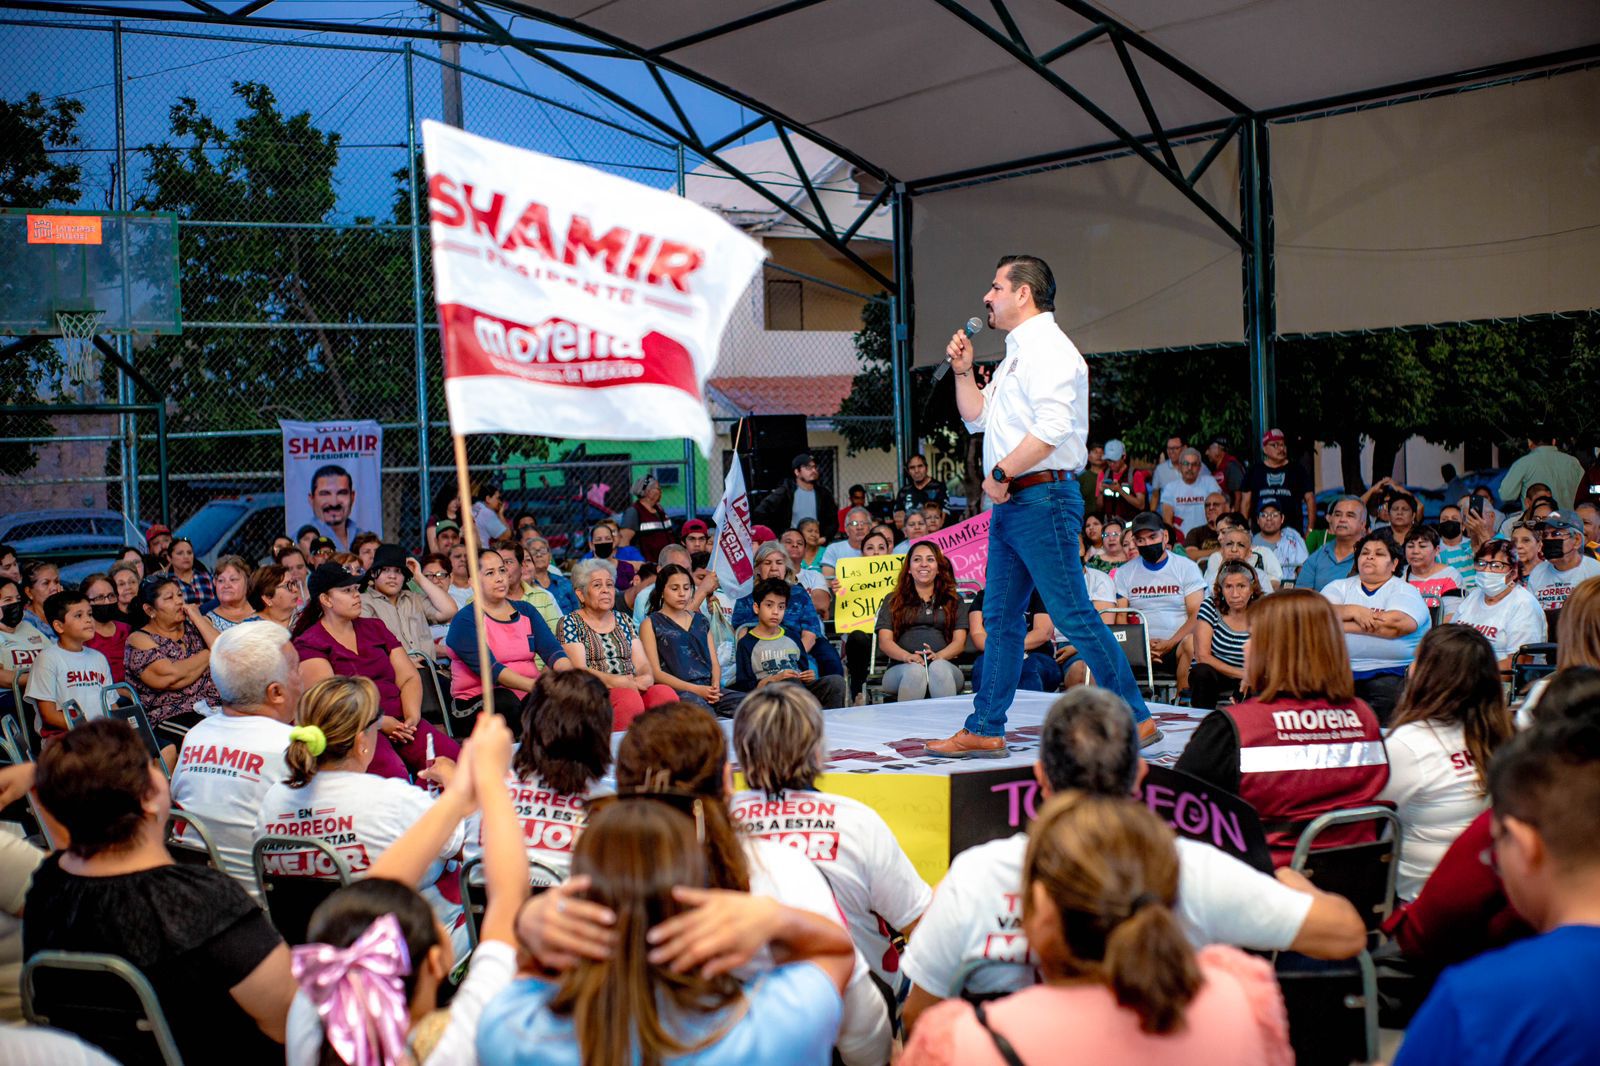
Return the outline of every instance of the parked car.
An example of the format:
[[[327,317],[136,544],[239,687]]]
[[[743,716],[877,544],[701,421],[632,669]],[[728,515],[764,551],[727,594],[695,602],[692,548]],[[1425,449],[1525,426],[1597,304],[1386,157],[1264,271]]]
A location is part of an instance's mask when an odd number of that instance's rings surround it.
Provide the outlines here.
[[[91,509],[56,509],[29,511],[0,516],[0,542],[12,546],[20,558],[48,559],[61,567],[63,582],[81,580],[81,576],[108,567],[122,547],[131,545],[142,551],[148,549],[145,537],[128,517],[116,511]]]
[[[177,527],[175,534],[190,539],[197,557],[208,569],[214,569],[217,559],[227,555],[240,555],[254,565],[267,556],[273,539],[285,533],[284,496],[280,493],[255,493],[210,500]]]

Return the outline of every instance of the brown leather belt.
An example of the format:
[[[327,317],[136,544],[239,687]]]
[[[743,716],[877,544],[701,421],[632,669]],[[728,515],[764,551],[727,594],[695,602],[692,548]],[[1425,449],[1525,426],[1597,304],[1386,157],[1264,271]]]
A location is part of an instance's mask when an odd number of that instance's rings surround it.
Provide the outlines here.
[[[1014,495],[1023,490],[1038,485],[1070,480],[1074,479],[1076,475],[1067,471],[1057,469],[1034,472],[1016,477],[1007,482],[1007,488],[1010,494]]]

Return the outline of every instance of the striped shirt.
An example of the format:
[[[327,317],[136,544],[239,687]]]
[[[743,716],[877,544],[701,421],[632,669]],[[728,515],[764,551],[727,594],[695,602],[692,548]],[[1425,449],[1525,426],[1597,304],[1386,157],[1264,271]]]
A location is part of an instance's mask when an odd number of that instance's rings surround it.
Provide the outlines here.
[[[1197,621],[1208,623],[1212,628],[1211,654],[1224,663],[1242,669],[1244,665],[1244,645],[1249,636],[1248,630],[1234,630],[1223,622],[1212,598],[1208,596],[1203,602],[1197,614]]]

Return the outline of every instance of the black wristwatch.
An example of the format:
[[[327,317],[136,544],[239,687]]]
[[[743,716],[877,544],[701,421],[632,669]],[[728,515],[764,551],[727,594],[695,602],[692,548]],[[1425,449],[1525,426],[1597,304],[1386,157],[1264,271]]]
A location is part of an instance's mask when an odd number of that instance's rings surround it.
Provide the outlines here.
[[[996,464],[991,471],[991,479],[1000,484],[1005,484],[1011,479],[1000,464]]]

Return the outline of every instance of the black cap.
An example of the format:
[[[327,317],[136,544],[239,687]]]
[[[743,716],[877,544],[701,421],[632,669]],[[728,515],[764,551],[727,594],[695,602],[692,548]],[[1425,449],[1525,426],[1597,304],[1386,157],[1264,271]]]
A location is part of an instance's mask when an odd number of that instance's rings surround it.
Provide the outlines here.
[[[392,568],[398,569],[405,573],[408,556],[402,547],[397,544],[380,544],[375,550],[372,563],[367,572],[368,576],[381,570]]]
[[[337,547],[334,541],[330,538],[324,536],[320,536],[313,540],[310,549],[313,554],[322,551],[336,551]]]
[[[305,524],[297,530],[294,539],[297,541],[309,533],[313,534],[317,533],[317,527],[312,524]]]
[[[324,593],[337,588],[362,585],[362,579],[350,573],[337,563],[328,562],[320,564],[313,569],[308,579],[308,594],[313,600]]]
[[[791,470],[798,469],[814,462],[813,456],[808,451],[803,451],[795,456],[791,464]]]
[[[1160,532],[1165,531],[1165,525],[1160,515],[1151,511],[1144,511],[1136,515],[1128,527],[1130,531],[1135,533],[1143,531]]]

